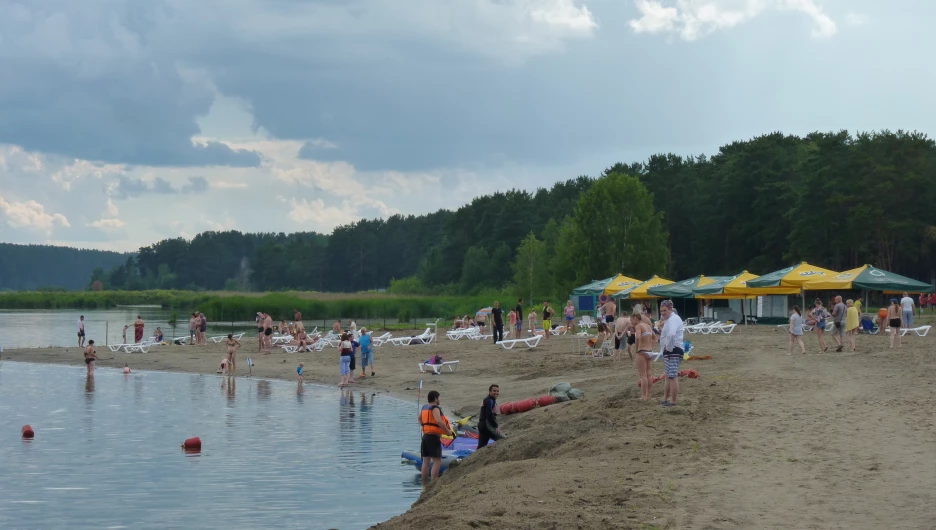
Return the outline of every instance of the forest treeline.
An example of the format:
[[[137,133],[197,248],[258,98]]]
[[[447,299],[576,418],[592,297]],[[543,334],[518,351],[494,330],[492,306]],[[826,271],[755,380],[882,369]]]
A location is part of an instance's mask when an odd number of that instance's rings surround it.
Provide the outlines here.
[[[41,288],[52,289],[77,290],[87,288],[89,275],[97,268],[108,270],[117,265],[123,265],[131,255],[116,252],[45,245],[23,245],[0,243],[0,290],[36,290]]]
[[[348,292],[386,288],[400,294],[471,294],[497,290],[565,296],[571,287],[620,272],[642,279],[656,273],[678,280],[699,274],[726,275],[748,270],[761,275],[803,260],[839,271],[867,263],[925,281],[932,281],[936,237],[936,144],[924,134],[904,131],[851,134],[843,131],[799,136],[774,133],[725,145],[713,156],[654,155],[644,162],[612,165],[596,178],[583,176],[532,192],[513,190],[480,197],[454,211],[362,221],[338,227],[329,235],[313,233],[245,234],[238,232],[204,232],[191,240],[169,239],[144,248],[117,267],[96,269],[84,285],[105,289],[172,289],[268,291],[289,289]]]

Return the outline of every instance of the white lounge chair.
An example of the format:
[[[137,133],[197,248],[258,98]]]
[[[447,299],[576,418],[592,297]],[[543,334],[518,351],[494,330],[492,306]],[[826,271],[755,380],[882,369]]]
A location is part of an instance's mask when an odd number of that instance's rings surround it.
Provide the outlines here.
[[[280,335],[278,336],[274,336],[271,341],[271,345],[278,345],[287,344],[293,341],[294,337],[290,335]]]
[[[597,327],[598,323],[594,320],[588,315],[583,315],[579,323],[580,327],[585,328]]]
[[[734,330],[737,325],[738,324],[734,323],[730,324],[723,324],[713,327],[711,333],[717,333],[722,332],[720,333],[730,334]]]
[[[517,343],[522,343],[531,349],[536,347],[543,338],[540,334],[532,337],[517,339],[509,339],[500,341],[495,344],[502,346],[503,349],[512,349]]]
[[[921,337],[926,336],[932,326],[928,325],[924,325],[926,326],[921,326],[913,328],[901,328],[901,336],[903,336],[910,332],[912,332]]]
[[[215,343],[219,343],[227,339],[227,335],[224,335],[220,336],[210,337],[210,340]],[[236,340],[240,340],[244,335],[244,333],[240,333],[232,335],[232,338]]]
[[[372,337],[372,342],[374,346],[381,346],[387,342],[392,336],[390,332],[387,332],[382,335],[374,337]]]
[[[431,369],[433,373],[437,375],[441,374],[443,367],[448,367],[450,372],[455,372],[457,369],[459,363],[458,359],[454,361],[447,361],[440,364],[434,364],[420,363],[419,366],[420,372],[425,373],[427,372],[427,367]]]
[[[124,345],[123,351],[127,353],[147,353],[149,349],[154,343],[153,339],[148,339],[137,343]]]
[[[708,334],[717,333],[721,326],[724,325],[720,320],[715,322],[706,324],[703,324],[699,331],[702,334]]]
[[[594,357],[598,358],[602,357],[606,355],[613,355],[614,351],[613,346],[613,340],[609,339],[607,340],[603,340],[601,344],[593,348],[589,346],[586,350],[586,355],[590,354]]]
[[[426,328],[426,330],[423,334],[413,337],[396,337],[388,339],[388,343],[394,346],[408,346],[418,339],[417,344],[428,344],[432,339],[433,335],[430,328]]]
[[[446,334],[447,339],[452,340],[458,340],[462,338],[470,337],[476,334],[480,334],[480,331],[478,327],[471,327],[454,330],[449,330]]]

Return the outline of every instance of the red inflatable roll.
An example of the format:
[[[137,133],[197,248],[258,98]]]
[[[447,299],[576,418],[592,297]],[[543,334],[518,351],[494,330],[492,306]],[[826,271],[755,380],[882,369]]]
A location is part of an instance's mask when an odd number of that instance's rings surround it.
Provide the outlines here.
[[[194,437],[185,440],[182,445],[183,448],[187,450],[200,450],[202,443],[199,437]]]
[[[500,404],[500,414],[507,415],[511,414],[515,412],[514,408],[514,404],[510,402]]]
[[[549,395],[544,395],[537,398],[537,406],[541,407],[551,405],[556,402],[556,397]]]
[[[34,436],[34,432],[33,428],[29,425],[28,424],[23,426],[21,430],[23,439],[24,438],[33,438]]]
[[[532,409],[536,406],[536,398],[530,398],[525,400],[519,401],[514,403],[514,411],[518,413],[523,413],[528,411]]]

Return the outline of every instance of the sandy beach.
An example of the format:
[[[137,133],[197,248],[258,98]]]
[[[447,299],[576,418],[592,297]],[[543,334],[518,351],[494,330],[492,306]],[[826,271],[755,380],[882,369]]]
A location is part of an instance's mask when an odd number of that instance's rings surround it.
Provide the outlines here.
[[[902,349],[889,349],[886,337],[859,335],[857,353],[819,353],[814,334],[806,334],[807,355],[786,356],[787,334],[771,326],[751,326],[727,335],[687,335],[697,355],[713,355],[713,360],[683,363],[683,368],[697,368],[702,378],[682,381],[678,408],[661,409],[662,383],[655,384],[652,404],[639,402],[633,362],[583,356],[577,337],[556,337],[534,349],[503,350],[488,341],[446,340],[440,328],[438,344],[376,349],[377,376],[359,380],[355,387],[415,401],[418,381],[424,379],[424,391],[439,390],[444,409],[457,415],[475,415],[490,383],[501,385],[501,403],[539,395],[563,380],[585,391],[585,398],[501,418],[502,429],[509,438],[468,458],[430,487],[409,511],[382,524],[378,528],[543,528],[719,529],[724,528],[932,528],[936,510],[936,427],[934,421],[933,337],[904,337]],[[222,344],[199,347],[159,346],[144,354],[113,353],[100,347],[98,367],[121,367],[128,361],[133,369],[215,373],[225,350]],[[307,381],[334,385],[338,380],[338,351],[330,347],[319,353],[262,355],[248,334],[238,355],[238,374],[246,376],[246,357],[254,358],[253,376],[294,380],[297,362],[304,361]],[[83,365],[81,350],[74,348],[5,350],[2,360]],[[434,376],[420,373],[416,365],[434,354],[460,362],[457,372]],[[653,373],[662,374],[662,362],[656,362]]]

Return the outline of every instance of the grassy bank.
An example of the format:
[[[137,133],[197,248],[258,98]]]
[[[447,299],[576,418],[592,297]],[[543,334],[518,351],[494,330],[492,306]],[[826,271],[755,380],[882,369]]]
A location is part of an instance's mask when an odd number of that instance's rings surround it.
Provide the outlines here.
[[[343,294],[331,293],[291,292],[255,294],[154,290],[150,291],[20,292],[0,294],[0,309],[108,309],[120,305],[157,305],[182,312],[198,309],[215,321],[236,320],[253,320],[257,311],[268,312],[276,318],[288,318],[297,307],[306,319],[312,320],[332,318],[389,318],[407,321],[415,318],[440,317],[448,319],[456,315],[473,314],[478,308],[491,305],[495,298],[489,296],[461,297],[405,296],[378,293]],[[504,306],[512,297],[504,295],[499,298]]]

